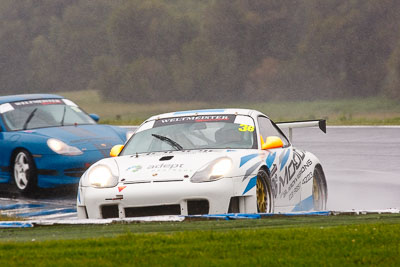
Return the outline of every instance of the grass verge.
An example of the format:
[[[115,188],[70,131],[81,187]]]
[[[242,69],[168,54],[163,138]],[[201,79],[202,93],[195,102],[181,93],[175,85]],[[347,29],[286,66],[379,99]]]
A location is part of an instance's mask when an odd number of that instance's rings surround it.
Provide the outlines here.
[[[275,102],[249,103],[238,102],[228,103],[216,103],[189,101],[185,102],[149,103],[144,104],[121,102],[115,102],[103,101],[97,91],[88,90],[77,92],[65,92],[60,94],[74,101],[84,109],[91,113],[98,113],[101,117],[101,123],[137,125],[149,117],[161,113],[182,110],[187,110],[209,108],[246,108],[258,110],[268,115],[275,121],[284,121],[314,119],[327,119],[329,125],[400,125],[400,106],[398,102],[388,99],[378,97],[357,99],[321,101]]]
[[[351,265],[399,265],[400,214],[381,215],[311,217],[277,217],[258,220],[216,221],[192,221],[180,223],[145,223],[102,225],[39,227],[24,229],[0,229],[0,266],[35,265],[51,266],[89,265],[104,266],[125,265],[172,265],[176,266],[257,265]]]

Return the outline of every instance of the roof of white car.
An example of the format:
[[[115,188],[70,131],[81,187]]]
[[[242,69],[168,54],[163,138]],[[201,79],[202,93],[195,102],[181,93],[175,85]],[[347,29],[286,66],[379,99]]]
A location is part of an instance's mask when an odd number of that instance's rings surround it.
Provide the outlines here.
[[[174,117],[193,116],[206,115],[225,114],[246,115],[251,116],[255,114],[262,114],[256,110],[246,109],[226,108],[228,109],[206,109],[196,110],[180,111],[161,114],[153,116],[147,120],[155,120],[165,118]]]

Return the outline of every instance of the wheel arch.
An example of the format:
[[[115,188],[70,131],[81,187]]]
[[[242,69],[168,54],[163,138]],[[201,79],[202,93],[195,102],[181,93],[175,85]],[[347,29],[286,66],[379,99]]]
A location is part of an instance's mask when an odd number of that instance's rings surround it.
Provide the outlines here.
[[[262,170],[266,172],[268,177],[266,178],[270,181],[266,181],[269,186],[269,188],[271,191],[271,200],[270,198],[271,204],[271,210],[269,210],[273,213],[275,209],[275,202],[276,194],[276,190],[274,186],[274,184],[272,180],[271,173],[267,165],[263,164],[264,165],[261,165],[257,172],[257,173]]]
[[[24,151],[28,152],[30,156],[34,159],[33,154],[32,154],[30,150],[24,147],[18,146],[20,147],[15,147],[11,153],[11,155],[9,161],[10,167],[12,166],[13,162],[14,159],[18,152],[23,151]],[[33,160],[33,161],[35,165],[36,168],[36,164],[35,160]]]
[[[263,166],[260,166],[259,170],[265,170],[267,173],[270,178],[270,174],[271,175],[269,168],[265,165],[261,165]]]
[[[14,185],[18,192],[24,195],[29,195],[37,189],[38,175],[36,164],[35,160],[31,152],[27,149],[23,147],[18,147],[13,150],[11,156],[10,169],[11,183]],[[20,154],[23,154],[26,160],[26,163],[29,167],[26,169],[19,170],[18,179],[14,176],[17,174],[15,172],[16,160],[21,161],[18,158]],[[24,176],[25,180],[22,186],[20,182],[24,179],[20,176],[22,172],[26,174]],[[21,165],[17,168],[22,168]],[[20,165],[20,161],[19,164]]]
[[[319,163],[317,163],[315,167],[315,169],[318,169],[321,173],[321,179],[322,179],[321,181],[323,185],[323,188],[325,192],[325,203],[327,203],[328,197],[328,190],[326,178],[324,171],[321,164]]]

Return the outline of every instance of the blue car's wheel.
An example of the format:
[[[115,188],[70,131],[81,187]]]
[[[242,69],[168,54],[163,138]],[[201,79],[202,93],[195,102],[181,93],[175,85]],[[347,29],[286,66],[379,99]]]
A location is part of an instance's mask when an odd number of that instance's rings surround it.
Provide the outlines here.
[[[22,193],[28,193],[33,191],[37,186],[37,177],[36,168],[32,157],[28,151],[24,150],[19,150],[15,155],[13,162],[13,172],[14,182],[16,186],[18,191]]]

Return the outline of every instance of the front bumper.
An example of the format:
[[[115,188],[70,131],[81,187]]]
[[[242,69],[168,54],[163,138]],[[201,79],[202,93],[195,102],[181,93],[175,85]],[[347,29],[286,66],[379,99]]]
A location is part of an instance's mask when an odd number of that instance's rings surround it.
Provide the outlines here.
[[[42,155],[34,156],[35,163],[37,168],[38,178],[38,186],[42,188],[50,188],[68,184],[77,184],[79,181],[82,175],[91,165],[104,157],[104,153],[101,151],[86,151],[81,155],[74,156],[58,155]]]
[[[113,188],[105,188],[79,187],[77,201],[78,218],[89,218],[94,219],[120,217],[118,218],[162,215],[182,215],[205,214],[216,214],[227,213],[233,205],[238,206],[232,211],[240,212],[257,213],[256,200],[254,193],[250,192],[244,196],[238,193],[243,192],[242,187],[242,177],[237,178],[226,178],[211,182],[197,183],[193,183],[186,179],[182,181],[172,181],[154,182],[134,184],[120,184]]]

